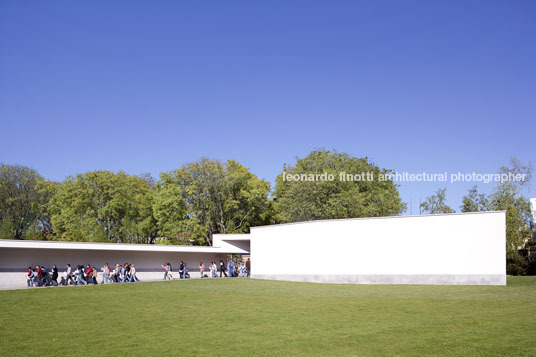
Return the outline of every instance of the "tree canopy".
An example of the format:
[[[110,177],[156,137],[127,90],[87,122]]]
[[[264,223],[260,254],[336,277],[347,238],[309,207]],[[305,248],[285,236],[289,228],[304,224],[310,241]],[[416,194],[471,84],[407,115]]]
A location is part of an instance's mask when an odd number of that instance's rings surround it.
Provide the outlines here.
[[[348,154],[325,150],[313,150],[306,158],[298,159],[294,166],[284,166],[283,171],[276,179],[276,183],[274,195],[274,205],[277,221],[282,223],[323,219],[388,216],[400,214],[405,211],[406,205],[401,200],[397,187],[392,180],[380,180],[380,176],[386,177],[392,171],[383,169],[368,161],[367,157],[361,158],[350,157]],[[307,178],[310,174],[314,180],[308,181],[286,179],[296,175]],[[341,173],[352,175],[359,175],[359,180],[348,180],[346,175],[340,177]],[[333,180],[325,179],[331,173]],[[324,178],[317,176],[325,174]]]
[[[270,190],[270,184],[254,175],[246,168],[233,160],[222,162],[204,158],[199,161],[186,164],[179,169],[166,173],[161,174],[155,208],[155,214],[158,220],[159,227],[167,234],[189,237],[190,241],[197,244],[211,244],[213,233],[236,233],[247,232],[250,226],[264,224],[269,221],[271,212],[268,197]]]
[[[250,227],[269,224],[325,219],[398,215],[405,211],[406,206],[401,200],[397,186],[391,179],[391,171],[377,166],[366,158],[356,158],[344,153],[320,149],[314,150],[304,158],[297,158],[294,165],[285,166],[277,177],[273,193],[268,183],[234,160],[222,161],[205,158],[185,164],[174,170],[162,173],[157,182],[150,174],[130,175],[124,172],[92,171],[68,177],[60,183],[46,181],[33,169],[17,165],[0,164],[0,239],[43,239],[135,243],[183,244],[211,245],[214,233],[246,233]],[[507,270],[509,274],[525,274],[529,261],[519,254],[519,250],[535,244],[531,240],[531,234],[535,236],[529,200],[522,195],[531,179],[532,167],[512,158],[508,166],[501,167],[498,173],[524,177],[522,181],[503,181],[498,183],[489,195],[481,194],[474,185],[462,199],[461,212],[475,212],[491,210],[506,210]],[[431,214],[455,212],[446,202],[446,188],[441,188],[421,204],[422,212]]]
[[[123,172],[115,173],[108,171],[94,171],[68,178],[60,184],[51,200],[49,209],[53,228],[60,239],[80,241],[86,240],[112,242],[151,243],[157,235],[156,222],[152,213],[153,192],[145,179],[127,174]]]
[[[446,188],[438,189],[435,194],[426,198],[425,201],[420,204],[420,207],[423,213],[434,214],[453,213],[455,212],[451,207],[447,205],[446,200]]]
[[[47,206],[54,189],[54,184],[48,183],[34,170],[27,167],[16,165],[0,164],[0,235],[10,237],[14,239],[21,239],[28,238],[41,239],[41,231],[45,236],[51,228],[47,212]]]

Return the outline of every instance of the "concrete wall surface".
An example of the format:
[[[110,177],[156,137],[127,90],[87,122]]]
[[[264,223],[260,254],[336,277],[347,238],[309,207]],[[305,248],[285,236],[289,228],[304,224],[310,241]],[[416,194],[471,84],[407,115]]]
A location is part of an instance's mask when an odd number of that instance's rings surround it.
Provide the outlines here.
[[[506,285],[506,260],[505,211],[497,212],[412,216],[316,221],[251,228],[252,278],[301,281],[343,283],[400,284],[471,284]]]

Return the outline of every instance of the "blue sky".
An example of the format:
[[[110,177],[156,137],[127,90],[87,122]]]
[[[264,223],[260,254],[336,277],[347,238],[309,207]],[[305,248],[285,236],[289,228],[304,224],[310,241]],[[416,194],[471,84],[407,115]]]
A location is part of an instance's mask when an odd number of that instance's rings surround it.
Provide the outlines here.
[[[206,156],[216,159],[235,159],[272,183],[285,162],[291,164],[315,148],[335,149],[358,157],[367,156],[381,167],[408,172],[495,172],[513,156],[524,162],[536,162],[536,2],[530,1],[130,1],[4,1],[0,3],[0,162],[31,166],[49,180],[61,180],[67,175],[100,169],[157,175]],[[413,213],[418,212],[418,201],[446,185],[449,204],[458,210],[462,197],[472,184],[404,183],[399,187],[404,201],[413,203]],[[492,184],[478,184],[482,192],[490,192]],[[536,196],[533,178],[531,196]]]

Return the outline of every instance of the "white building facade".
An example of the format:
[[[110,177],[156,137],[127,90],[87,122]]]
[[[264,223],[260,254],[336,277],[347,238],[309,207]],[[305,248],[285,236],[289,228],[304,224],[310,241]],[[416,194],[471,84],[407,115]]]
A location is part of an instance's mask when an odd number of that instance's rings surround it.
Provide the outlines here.
[[[506,248],[505,211],[455,214],[332,220],[306,222],[251,228],[252,277],[262,279],[339,283],[386,284],[449,284],[506,285]]]
[[[506,285],[506,250],[505,211],[456,214],[327,220],[275,225],[251,228],[251,234],[214,234],[212,247],[126,244],[0,240],[0,288],[23,288],[25,283],[24,274],[28,266],[44,265],[49,268],[56,263],[61,273],[68,262],[73,267],[79,264],[95,266],[99,270],[104,263],[115,264],[132,263],[136,265],[137,275],[143,280],[159,280],[163,274],[162,264],[170,262],[175,269],[181,260],[186,262],[191,272],[195,275],[202,260],[207,268],[210,261],[226,260],[229,254],[251,255],[251,277],[259,279],[336,283],[379,284],[447,284]]]

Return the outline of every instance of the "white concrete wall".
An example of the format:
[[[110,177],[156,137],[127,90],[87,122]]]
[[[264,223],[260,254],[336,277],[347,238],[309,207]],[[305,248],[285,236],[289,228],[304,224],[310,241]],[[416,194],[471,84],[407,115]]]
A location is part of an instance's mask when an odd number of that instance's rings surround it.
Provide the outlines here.
[[[348,283],[403,283],[426,284],[495,284],[504,285],[506,281],[505,236],[505,212],[487,212],[460,214],[333,220],[309,222],[251,228],[252,278],[304,281]]]

